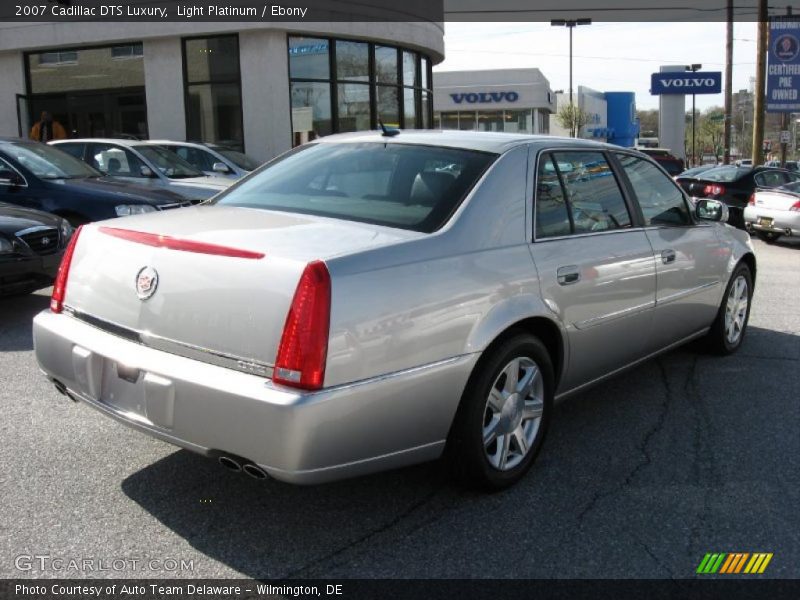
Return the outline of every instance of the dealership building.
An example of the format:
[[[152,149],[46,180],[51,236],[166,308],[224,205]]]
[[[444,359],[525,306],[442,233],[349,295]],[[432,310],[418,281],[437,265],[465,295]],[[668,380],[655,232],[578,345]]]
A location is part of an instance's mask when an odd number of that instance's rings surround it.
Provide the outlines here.
[[[405,128],[430,128],[432,123],[432,66],[443,59],[443,24],[421,20],[417,22],[358,22],[355,14],[352,21],[321,23],[269,22],[118,22],[0,23],[0,135],[26,136],[42,111],[49,111],[72,137],[129,137],[218,142],[237,147],[258,160],[266,160],[302,142],[331,133],[371,129],[382,123]]]
[[[436,72],[434,87],[434,123],[437,128],[539,134],[550,133],[550,117],[556,110],[555,96],[548,81],[538,68],[521,68],[515,69]]]

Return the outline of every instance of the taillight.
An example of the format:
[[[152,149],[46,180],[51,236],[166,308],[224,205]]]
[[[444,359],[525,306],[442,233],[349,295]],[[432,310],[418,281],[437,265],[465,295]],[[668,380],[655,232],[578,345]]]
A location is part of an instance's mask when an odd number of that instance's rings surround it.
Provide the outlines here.
[[[274,370],[273,381],[284,385],[311,390],[319,389],[323,385],[328,344],[331,298],[331,285],[329,272],[323,262],[315,261],[306,266],[299,280],[287,317],[279,346]]]
[[[704,195],[709,196],[717,196],[725,194],[725,187],[720,185],[706,185],[703,191]]]
[[[793,204],[790,208],[789,210],[792,211],[796,212],[800,212],[800,200],[799,200]]]
[[[755,193],[753,193],[749,198],[748,202],[748,206],[755,206]]]
[[[62,258],[56,277],[51,298],[50,308],[52,312],[58,313],[62,313],[65,296],[68,277],[72,259],[82,227],[81,225],[74,231]]]

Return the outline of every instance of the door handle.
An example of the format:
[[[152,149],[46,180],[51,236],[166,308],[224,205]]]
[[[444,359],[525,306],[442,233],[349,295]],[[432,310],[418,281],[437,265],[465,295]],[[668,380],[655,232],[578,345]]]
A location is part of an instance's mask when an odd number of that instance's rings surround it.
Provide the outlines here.
[[[671,249],[661,251],[661,259],[664,264],[668,264],[674,262],[676,258],[676,254],[675,251]]]
[[[578,282],[580,279],[580,271],[578,266],[574,265],[559,267],[557,271],[557,280],[560,285],[569,285]]]

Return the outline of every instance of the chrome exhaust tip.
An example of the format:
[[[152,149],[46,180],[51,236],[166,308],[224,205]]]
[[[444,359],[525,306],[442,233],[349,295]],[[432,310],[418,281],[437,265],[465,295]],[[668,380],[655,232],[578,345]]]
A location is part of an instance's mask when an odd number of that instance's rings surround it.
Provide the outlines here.
[[[246,474],[255,479],[263,480],[268,478],[267,474],[262,468],[257,465],[253,463],[248,463],[243,465],[242,469]]]
[[[218,461],[222,466],[231,471],[236,472],[242,472],[242,466],[241,462],[234,458],[227,456],[219,456]]]

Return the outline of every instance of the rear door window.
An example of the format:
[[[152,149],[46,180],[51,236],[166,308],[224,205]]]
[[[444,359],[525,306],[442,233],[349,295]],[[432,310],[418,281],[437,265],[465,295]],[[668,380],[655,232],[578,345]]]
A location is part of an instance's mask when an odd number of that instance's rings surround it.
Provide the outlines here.
[[[642,210],[646,226],[684,226],[693,223],[684,196],[675,183],[653,164],[646,160],[629,155],[617,155],[624,172],[630,182],[637,200]]]
[[[568,201],[573,233],[582,233],[604,231],[632,227],[632,221],[623,194],[607,160],[602,152],[590,151],[569,151],[567,152],[553,152],[553,157]]]
[[[91,151],[91,157],[92,165],[101,171],[111,176],[128,177],[145,177],[142,173],[142,167],[145,167],[144,163],[128,150],[123,148],[108,144],[94,144]]]
[[[569,235],[572,231],[568,205],[552,155],[546,154],[540,159],[537,173],[536,194],[535,227],[536,239]]]
[[[85,146],[87,145],[80,143],[70,143],[66,144],[59,144],[54,146],[63,151],[69,154],[78,159],[83,160],[84,156]]]
[[[754,180],[757,186],[764,187],[776,187],[781,186],[788,182],[788,179],[783,171],[762,171],[754,175]]]

